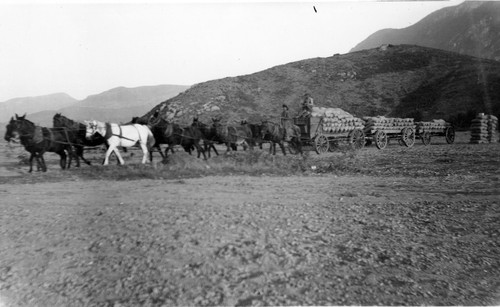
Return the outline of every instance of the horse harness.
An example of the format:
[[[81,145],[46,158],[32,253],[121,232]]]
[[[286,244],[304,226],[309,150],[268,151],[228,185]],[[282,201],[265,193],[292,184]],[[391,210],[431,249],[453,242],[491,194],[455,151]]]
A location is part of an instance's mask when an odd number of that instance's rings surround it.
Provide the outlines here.
[[[119,134],[116,134],[112,132],[112,128],[111,124],[107,122],[105,125],[106,125],[106,129],[105,138],[107,140],[113,136],[116,136],[122,139],[125,139],[133,142],[137,142],[137,141],[126,137],[122,135],[122,130],[120,125],[117,125],[119,129]],[[141,141],[141,135],[138,129],[133,125],[132,126],[138,131],[139,141]]]

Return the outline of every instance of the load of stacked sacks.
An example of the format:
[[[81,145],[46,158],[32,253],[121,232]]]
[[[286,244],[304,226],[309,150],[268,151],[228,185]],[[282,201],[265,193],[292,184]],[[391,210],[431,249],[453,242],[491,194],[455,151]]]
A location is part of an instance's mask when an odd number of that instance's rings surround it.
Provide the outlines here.
[[[397,133],[406,127],[410,128],[415,129],[414,118],[389,118],[382,116],[378,116],[376,117],[362,117],[366,122],[364,130],[365,134],[374,134],[377,130],[381,130],[385,132],[395,132]]]
[[[365,123],[362,119],[355,117],[349,113],[339,108],[335,108],[313,107],[311,115],[313,117],[323,117],[323,132],[328,133],[339,133],[348,132],[352,131],[357,128],[363,130]]]
[[[486,115],[483,113],[479,113],[476,118],[472,120],[470,129],[471,135],[470,143],[478,144],[485,143],[498,142],[499,139],[498,134],[498,117],[491,115]]]
[[[442,119],[434,119],[433,121],[427,122],[419,121],[421,122],[416,122],[416,127],[418,135],[419,134],[421,134],[425,132],[436,133],[444,133],[446,128],[451,127],[451,124]]]

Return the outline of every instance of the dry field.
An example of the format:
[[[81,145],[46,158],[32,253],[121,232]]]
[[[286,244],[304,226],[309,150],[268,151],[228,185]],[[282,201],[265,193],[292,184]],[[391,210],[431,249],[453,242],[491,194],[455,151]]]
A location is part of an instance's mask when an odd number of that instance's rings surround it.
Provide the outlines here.
[[[314,153],[303,157],[241,153],[220,156],[205,162],[179,152],[167,164],[139,165],[139,150],[125,155],[126,166],[99,166],[102,153],[88,154],[96,165],[60,171],[55,154],[46,154],[49,169],[47,173],[27,173],[28,165],[18,163],[23,150],[0,142],[0,306],[181,306],[346,305],[500,305],[500,144],[468,145],[468,133],[458,133],[456,144],[446,145],[443,140],[433,139],[434,144],[425,148],[418,140],[413,148],[404,148],[393,143],[382,151],[370,146],[355,154],[347,151],[318,156]]]

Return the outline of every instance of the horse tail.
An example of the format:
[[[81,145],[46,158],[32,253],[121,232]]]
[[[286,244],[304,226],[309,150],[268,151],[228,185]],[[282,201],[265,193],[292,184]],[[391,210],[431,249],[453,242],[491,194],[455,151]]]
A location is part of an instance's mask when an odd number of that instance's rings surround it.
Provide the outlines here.
[[[147,142],[147,146],[150,151],[153,146],[154,146],[156,141],[151,130],[148,127],[147,131],[148,129]]]

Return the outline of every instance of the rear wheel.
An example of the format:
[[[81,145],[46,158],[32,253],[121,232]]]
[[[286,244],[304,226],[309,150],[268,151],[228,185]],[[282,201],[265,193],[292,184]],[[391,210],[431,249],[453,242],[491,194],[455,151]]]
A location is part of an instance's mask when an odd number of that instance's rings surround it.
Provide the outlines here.
[[[315,150],[317,154],[322,154],[327,152],[329,148],[329,142],[326,136],[322,135],[318,135],[315,139],[314,141],[315,145]]]
[[[354,129],[349,135],[349,144],[352,150],[358,150],[363,148],[365,144],[365,136],[363,131],[359,129]]]
[[[430,132],[424,132],[421,137],[422,143],[426,146],[430,144],[431,140],[431,136]]]
[[[447,127],[445,131],[445,135],[446,141],[448,144],[453,144],[455,139],[455,131],[453,127]]]
[[[405,146],[406,145],[407,147],[411,147],[414,145],[415,141],[415,133],[413,129],[409,127],[405,127],[402,131],[402,140]]]
[[[375,139],[375,144],[378,149],[383,149],[387,146],[388,140],[388,138],[385,132],[380,130],[377,130],[374,137]]]

